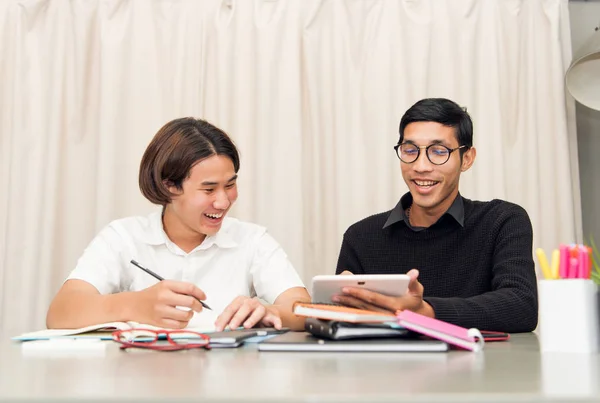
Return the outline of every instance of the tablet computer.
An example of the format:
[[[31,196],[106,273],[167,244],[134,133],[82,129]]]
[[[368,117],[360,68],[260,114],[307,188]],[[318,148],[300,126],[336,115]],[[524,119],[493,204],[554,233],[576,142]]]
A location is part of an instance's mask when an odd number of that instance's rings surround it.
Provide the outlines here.
[[[342,294],[342,287],[355,287],[362,288],[390,296],[404,296],[407,292],[410,278],[407,274],[382,275],[376,274],[374,275],[318,275],[312,278],[312,301],[316,303],[332,303],[332,296]]]

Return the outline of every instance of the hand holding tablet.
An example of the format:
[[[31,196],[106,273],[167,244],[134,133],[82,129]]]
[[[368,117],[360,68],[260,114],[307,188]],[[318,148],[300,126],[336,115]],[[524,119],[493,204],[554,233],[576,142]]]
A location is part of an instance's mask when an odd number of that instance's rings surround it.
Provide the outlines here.
[[[435,318],[435,313],[433,307],[423,299],[424,287],[418,280],[419,274],[419,269],[411,269],[406,274],[382,275],[354,275],[314,276],[312,283],[312,303],[332,303],[353,308],[390,313],[394,314],[399,311],[409,310],[431,318]]]
[[[384,295],[397,297],[405,295],[407,293],[410,280],[409,276],[405,274],[391,275],[318,275],[312,278],[312,301],[320,303],[332,303],[333,296],[342,294],[343,287],[353,287],[365,289],[379,293]]]

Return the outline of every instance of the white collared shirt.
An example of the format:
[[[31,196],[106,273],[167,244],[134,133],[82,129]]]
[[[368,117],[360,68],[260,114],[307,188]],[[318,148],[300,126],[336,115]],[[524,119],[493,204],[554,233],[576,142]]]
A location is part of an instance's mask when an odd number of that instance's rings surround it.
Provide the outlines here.
[[[305,287],[281,246],[269,235],[264,227],[227,217],[216,235],[206,237],[202,243],[189,253],[185,252],[169,239],[163,228],[160,211],[145,217],[131,217],[113,221],[100,232],[87,247],[67,279],[79,279],[91,283],[102,295],[126,291],[139,291],[157,283],[156,279],[129,262],[133,259],[164,278],[193,283],[205,292],[207,298],[205,302],[213,309],[211,315],[218,315],[238,296],[259,297],[271,305],[282,292],[294,287]]]

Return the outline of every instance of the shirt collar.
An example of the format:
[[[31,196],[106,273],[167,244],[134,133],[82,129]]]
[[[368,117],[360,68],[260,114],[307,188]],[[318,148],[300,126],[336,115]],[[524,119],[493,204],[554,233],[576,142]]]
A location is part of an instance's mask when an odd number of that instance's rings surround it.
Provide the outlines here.
[[[221,228],[215,235],[207,236],[200,246],[198,246],[197,249],[207,249],[214,245],[220,248],[233,248],[238,246],[237,242],[233,238],[229,233],[225,227],[224,229],[226,217]]]
[[[410,225],[408,217],[406,215],[406,209],[411,206],[413,199],[409,191],[403,196],[391,212],[383,227],[385,228],[403,220],[411,229],[419,230],[422,227],[414,227]],[[464,227],[464,204],[463,199],[459,193],[449,208],[443,215],[447,214],[454,218],[458,224]]]
[[[149,217],[149,224],[142,234],[142,238],[145,243],[156,246],[164,244],[172,243],[164,230],[161,212],[154,212]],[[229,232],[229,226],[226,221],[225,217],[221,229],[214,235],[207,236],[201,244],[192,251],[209,249],[213,245],[222,248],[230,248],[237,247],[238,245]]]

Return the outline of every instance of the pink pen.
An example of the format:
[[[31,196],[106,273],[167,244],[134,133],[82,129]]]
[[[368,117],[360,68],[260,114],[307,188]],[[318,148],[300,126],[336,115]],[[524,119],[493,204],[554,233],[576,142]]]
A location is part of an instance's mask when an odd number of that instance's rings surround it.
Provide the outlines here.
[[[573,245],[572,245],[569,250],[569,261],[568,278],[578,278],[579,263],[578,258],[579,255],[577,246]]]
[[[578,267],[577,276],[575,277],[582,279],[586,278],[587,264],[586,265],[587,260],[586,253],[587,252],[584,246],[580,244],[577,248],[578,252]]]
[[[560,255],[559,264],[559,278],[564,279],[568,278],[569,259],[568,246],[566,245],[561,244],[559,248],[559,257]]]
[[[586,246],[587,254],[588,258],[587,267],[588,268],[587,273],[587,278],[589,278],[591,277],[591,273],[593,266],[593,252],[591,247],[590,246]]]
[[[589,260],[588,250],[586,246],[582,245],[581,249],[582,253],[581,251],[582,258],[584,262],[584,269],[582,278],[587,279],[591,278],[590,277],[591,271],[590,258]]]

